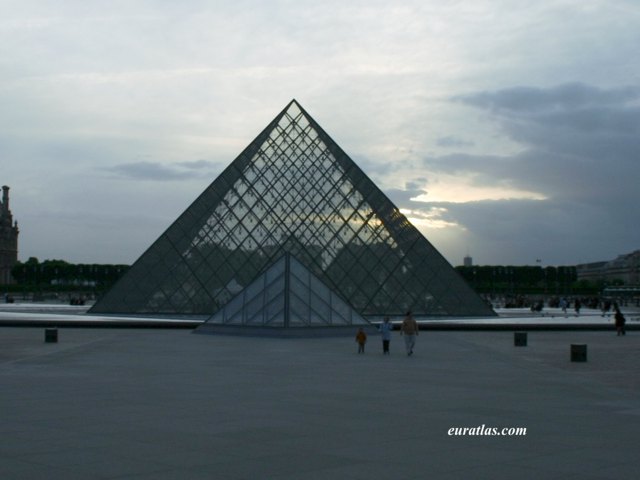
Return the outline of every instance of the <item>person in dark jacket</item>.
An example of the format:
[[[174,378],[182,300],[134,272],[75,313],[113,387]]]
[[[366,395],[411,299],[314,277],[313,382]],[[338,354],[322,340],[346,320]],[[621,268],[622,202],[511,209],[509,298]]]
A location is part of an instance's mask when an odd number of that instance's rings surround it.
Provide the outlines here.
[[[618,307],[616,305],[614,318],[615,320],[615,324],[618,336],[626,334],[625,327],[626,320],[624,316]]]

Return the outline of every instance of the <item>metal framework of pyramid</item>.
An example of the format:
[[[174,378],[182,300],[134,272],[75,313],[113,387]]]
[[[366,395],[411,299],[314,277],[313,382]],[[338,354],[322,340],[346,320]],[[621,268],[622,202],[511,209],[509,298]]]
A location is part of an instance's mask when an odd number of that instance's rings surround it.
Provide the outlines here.
[[[119,281],[91,308],[90,313],[177,315],[212,315],[218,311],[286,252],[293,254],[303,265],[343,298],[361,315],[399,315],[410,309],[417,315],[440,316],[491,316],[496,314],[466,283],[445,259],[296,101],[292,101],[142,255]]]
[[[229,327],[249,327],[263,331],[267,329],[294,329],[298,330],[317,329],[325,327],[334,327],[372,326],[355,311],[341,298],[300,262],[289,253],[285,253],[222,308],[197,329],[201,333],[225,331],[215,328],[220,326]],[[352,327],[347,331],[352,334]]]

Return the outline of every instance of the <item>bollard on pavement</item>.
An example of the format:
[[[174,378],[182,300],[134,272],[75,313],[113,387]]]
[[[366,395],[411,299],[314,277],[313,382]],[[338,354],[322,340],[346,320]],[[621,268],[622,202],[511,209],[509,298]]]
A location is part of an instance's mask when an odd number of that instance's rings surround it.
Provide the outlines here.
[[[515,332],[514,335],[514,346],[527,346],[527,332]]]
[[[57,343],[58,339],[58,332],[57,328],[48,328],[46,329],[45,330],[45,343]]]
[[[571,344],[571,362],[587,362],[587,344]]]

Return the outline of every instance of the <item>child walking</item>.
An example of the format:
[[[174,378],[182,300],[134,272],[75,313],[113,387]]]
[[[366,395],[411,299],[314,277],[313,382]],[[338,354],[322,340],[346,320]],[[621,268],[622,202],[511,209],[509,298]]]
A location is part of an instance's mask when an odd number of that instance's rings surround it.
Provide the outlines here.
[[[393,330],[393,325],[390,321],[389,317],[384,317],[384,321],[380,324],[379,329],[382,335],[383,347],[383,354],[390,354],[389,350],[389,346],[391,338],[391,333]]]
[[[358,344],[358,354],[363,353],[364,353],[365,349],[365,345],[367,338],[367,336],[362,327],[357,332],[355,340]]]

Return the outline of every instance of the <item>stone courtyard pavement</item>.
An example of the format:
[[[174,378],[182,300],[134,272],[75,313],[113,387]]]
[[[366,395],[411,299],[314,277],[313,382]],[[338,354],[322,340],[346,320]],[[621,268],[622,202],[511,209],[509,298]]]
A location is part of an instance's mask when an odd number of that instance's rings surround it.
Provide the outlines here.
[[[640,417],[640,332],[631,332],[623,338],[606,331],[529,332],[527,347],[515,347],[513,332],[422,331],[414,356],[405,356],[401,336],[393,336],[390,356],[382,356],[380,337],[370,337],[364,355],[358,355],[354,338],[284,339],[196,335],[187,330],[76,328],[59,328],[59,343],[44,343],[44,329],[5,327],[0,329],[0,479],[268,479],[275,480],[320,479],[360,480],[375,479],[614,479],[637,478]],[[571,362],[569,352],[572,343],[588,344],[588,362]],[[504,428],[526,427],[526,436],[469,435]],[[467,436],[448,435],[456,427],[467,428]]]

